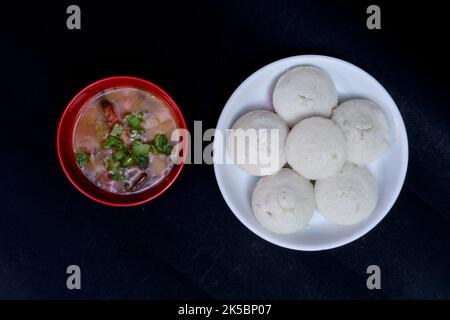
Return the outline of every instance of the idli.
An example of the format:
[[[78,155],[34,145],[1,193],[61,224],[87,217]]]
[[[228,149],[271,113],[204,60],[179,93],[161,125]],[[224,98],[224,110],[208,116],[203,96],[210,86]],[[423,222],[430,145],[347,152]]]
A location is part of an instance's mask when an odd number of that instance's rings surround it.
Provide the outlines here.
[[[316,181],[314,189],[316,202],[318,210],[329,220],[340,225],[350,225],[355,224],[367,218],[373,211],[378,200],[378,189],[375,179],[370,171],[365,167],[359,167],[347,161],[338,173],[332,177],[325,179]]]
[[[315,116],[319,116],[330,117],[333,107],[336,107],[338,99],[336,89],[329,75],[323,70],[319,68],[311,66],[299,66],[288,71],[281,76],[277,82],[273,94],[273,103],[275,110],[288,124],[291,127],[300,121],[308,117]]]
[[[292,168],[300,174],[310,180],[323,179],[332,176],[342,167],[347,158],[347,144],[342,130],[331,120],[320,117],[312,117],[302,121],[293,127],[286,140],[286,153],[287,161]]]
[[[250,112],[244,115],[235,122],[228,136],[227,143],[227,149],[230,156],[235,164],[248,173],[255,176],[261,176],[274,174],[280,170],[286,163],[285,147],[285,141],[289,131],[287,124],[277,115],[273,112],[262,110]]]
[[[332,120],[341,127],[348,142],[348,160],[356,164],[366,164],[374,160],[385,151],[389,144],[390,132],[387,120],[381,108],[375,103],[366,99],[352,99],[341,104],[333,111]]]
[[[291,169],[284,168],[274,175],[260,178],[254,189],[252,197],[252,209],[257,219],[262,226],[275,233],[287,234],[295,232],[301,229],[311,221],[315,208],[315,204],[313,187],[311,183]]]

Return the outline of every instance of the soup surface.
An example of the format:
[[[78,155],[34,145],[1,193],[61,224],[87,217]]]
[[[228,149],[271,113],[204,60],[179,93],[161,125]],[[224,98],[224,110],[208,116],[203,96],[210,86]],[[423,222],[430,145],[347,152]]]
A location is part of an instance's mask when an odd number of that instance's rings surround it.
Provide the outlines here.
[[[171,134],[177,127],[176,120],[171,110],[162,100],[148,92],[133,88],[118,88],[106,91],[96,96],[83,107],[75,128],[73,144],[77,164],[87,178],[99,187],[107,191],[118,194],[128,194],[142,191],[155,185],[168,175],[172,168],[171,153],[175,142],[170,141]]]

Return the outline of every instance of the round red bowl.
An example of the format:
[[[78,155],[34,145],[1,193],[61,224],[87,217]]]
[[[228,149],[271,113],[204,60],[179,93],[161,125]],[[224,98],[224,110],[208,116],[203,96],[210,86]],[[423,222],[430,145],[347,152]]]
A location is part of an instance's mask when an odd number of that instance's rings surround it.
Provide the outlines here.
[[[65,174],[71,183],[82,193],[93,200],[106,205],[121,207],[133,206],[145,203],[155,198],[164,192],[175,180],[179,174],[184,164],[184,158],[180,164],[175,165],[168,175],[156,185],[150,188],[134,194],[121,195],[108,192],[98,187],[87,178],[77,166],[74,152],[73,141],[73,137],[76,123],[81,111],[88,101],[105,90],[116,88],[136,88],[144,90],[160,98],[172,111],[177,121],[178,128],[182,129],[186,129],[186,124],[183,116],[179,108],[172,98],[162,89],[149,81],[134,77],[124,76],[117,76],[103,79],[95,82],[83,89],[70,101],[62,115],[58,128],[57,135],[57,150],[60,163]],[[183,147],[183,154],[187,153],[186,144]]]

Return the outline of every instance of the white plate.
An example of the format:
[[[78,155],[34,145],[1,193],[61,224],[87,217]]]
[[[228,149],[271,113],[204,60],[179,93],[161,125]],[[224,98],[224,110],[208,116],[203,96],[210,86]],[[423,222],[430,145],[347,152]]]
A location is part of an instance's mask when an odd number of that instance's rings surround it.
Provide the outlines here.
[[[406,175],[408,159],[408,146],[406,130],[400,113],[393,99],[378,81],[361,69],[347,62],[332,57],[313,55],[304,55],[286,58],[272,63],[255,72],[240,85],[228,100],[222,112],[216,128],[222,132],[231,127],[240,116],[252,110],[265,109],[273,111],[272,102],[272,92],[278,78],[289,69],[301,65],[311,65],[319,67],[328,72],[335,84],[338,93],[339,103],[351,98],[365,98],[373,100],[383,109],[387,117],[391,131],[391,144],[385,153],[368,166],[376,178],[379,189],[379,198],[376,208],[369,218],[355,225],[349,226],[339,226],[328,221],[316,210],[309,226],[298,232],[287,235],[275,234],[262,227],[253,214],[251,206],[251,195],[258,178],[249,175],[233,164],[220,164],[220,157],[224,156],[229,157],[225,151],[217,152],[224,144],[225,137],[221,138],[217,136],[214,141],[214,168],[217,181],[222,194],[229,207],[236,216],[246,227],[259,236],[268,241],[280,246],[297,250],[312,251],[335,248],[346,244],[361,237],[377,225],[389,211],[398,197]]]

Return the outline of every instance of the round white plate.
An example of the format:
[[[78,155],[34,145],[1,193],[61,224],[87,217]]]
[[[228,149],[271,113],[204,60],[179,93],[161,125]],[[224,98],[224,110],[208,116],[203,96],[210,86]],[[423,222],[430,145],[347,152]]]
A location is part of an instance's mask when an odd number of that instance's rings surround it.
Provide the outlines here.
[[[408,146],[406,130],[400,113],[395,103],[389,94],[378,81],[361,69],[347,62],[332,57],[313,55],[300,55],[291,57],[276,61],[258,70],[243,82],[230,97],[221,114],[216,129],[224,133],[222,137],[216,135],[214,142],[214,168],[217,181],[222,194],[229,207],[236,216],[246,227],[259,236],[268,241],[280,246],[297,250],[312,251],[329,249],[341,246],[359,238],[376,226],[390,210],[399,195],[406,175],[408,159]],[[391,144],[383,155],[368,166],[376,178],[379,189],[379,198],[376,208],[369,218],[355,225],[349,226],[339,226],[328,221],[316,210],[309,226],[295,233],[286,235],[272,233],[261,226],[254,216],[251,206],[251,195],[258,178],[249,175],[233,164],[223,164],[225,156],[229,162],[228,153],[224,151],[225,141],[225,130],[231,128],[234,122],[242,115],[252,110],[264,109],[273,111],[272,100],[272,94],[276,81],[283,73],[292,68],[300,65],[311,65],[319,67],[328,72],[335,84],[338,93],[339,103],[351,98],[365,98],[373,100],[384,110],[391,129]]]

